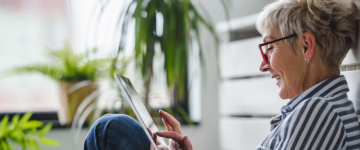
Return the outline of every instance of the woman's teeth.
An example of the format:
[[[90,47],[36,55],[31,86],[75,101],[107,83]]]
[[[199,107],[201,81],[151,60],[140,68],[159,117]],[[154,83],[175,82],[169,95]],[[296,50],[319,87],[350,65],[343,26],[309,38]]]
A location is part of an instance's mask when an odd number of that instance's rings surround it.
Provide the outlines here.
[[[278,82],[280,80],[280,76],[278,75],[279,76],[275,76],[275,78]]]

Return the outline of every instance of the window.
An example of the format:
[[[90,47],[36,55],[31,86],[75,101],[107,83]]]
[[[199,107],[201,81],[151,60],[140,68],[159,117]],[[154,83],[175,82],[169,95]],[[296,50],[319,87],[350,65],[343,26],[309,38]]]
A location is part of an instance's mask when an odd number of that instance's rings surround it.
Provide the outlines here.
[[[0,65],[0,72],[7,70],[13,67],[33,63],[46,62],[50,60],[46,56],[47,50],[60,47],[63,43],[65,38],[69,36],[69,24],[67,14],[67,6],[65,0],[6,0],[0,2],[0,59],[2,63]],[[33,111],[42,112],[56,111],[58,94],[56,82],[39,74],[25,74],[2,78],[0,81],[0,113]]]

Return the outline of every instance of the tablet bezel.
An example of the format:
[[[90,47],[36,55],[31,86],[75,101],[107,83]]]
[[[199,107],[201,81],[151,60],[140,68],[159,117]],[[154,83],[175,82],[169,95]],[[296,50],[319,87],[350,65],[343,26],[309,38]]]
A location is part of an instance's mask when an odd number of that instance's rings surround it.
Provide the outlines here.
[[[151,135],[148,131],[146,126],[143,120],[132,101],[132,99],[128,93],[128,92],[124,86],[125,85],[122,85],[127,83],[122,83],[121,79],[126,80],[128,80],[130,84],[135,91],[137,95],[139,95],[138,94],[135,89],[132,85],[131,81],[127,78],[116,73],[115,74],[115,78],[117,82],[120,87],[124,97],[126,98],[129,103],[135,114],[144,130],[150,141],[153,146],[156,150],[159,150],[156,144],[156,141],[153,140]],[[158,137],[159,142],[162,144],[166,144],[162,137]],[[156,129],[158,130],[153,120],[152,120],[154,125],[155,125]],[[144,107],[146,106],[142,103],[144,106]]]

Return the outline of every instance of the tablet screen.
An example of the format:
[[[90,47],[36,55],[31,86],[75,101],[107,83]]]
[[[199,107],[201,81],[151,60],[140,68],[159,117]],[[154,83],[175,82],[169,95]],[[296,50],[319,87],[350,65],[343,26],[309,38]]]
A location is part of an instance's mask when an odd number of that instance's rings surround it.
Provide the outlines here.
[[[158,131],[158,129],[149,113],[146,108],[143,102],[134,88],[129,79],[120,75],[116,74],[115,73],[115,77],[120,87],[124,98],[128,101],[137,117],[140,123],[143,127],[144,129],[151,141],[153,141],[150,135],[147,130],[144,126],[148,128],[154,133]],[[161,143],[165,145],[167,145],[166,144],[163,138],[157,136],[157,140]]]

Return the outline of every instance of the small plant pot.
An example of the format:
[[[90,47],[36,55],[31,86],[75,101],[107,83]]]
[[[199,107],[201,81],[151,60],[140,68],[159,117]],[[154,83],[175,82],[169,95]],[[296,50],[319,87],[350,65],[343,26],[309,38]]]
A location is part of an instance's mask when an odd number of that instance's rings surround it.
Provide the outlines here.
[[[96,90],[98,89],[97,83],[91,82],[89,84],[74,91],[70,91],[68,90],[74,86],[74,85],[78,83],[79,82],[59,82],[60,88],[60,106],[58,110],[58,117],[60,124],[69,126],[72,122],[75,114],[80,104],[92,93]],[[91,104],[95,102],[94,98],[92,101],[87,107]],[[90,117],[88,117],[87,120],[88,121]]]

